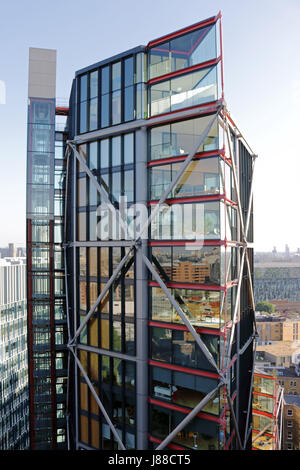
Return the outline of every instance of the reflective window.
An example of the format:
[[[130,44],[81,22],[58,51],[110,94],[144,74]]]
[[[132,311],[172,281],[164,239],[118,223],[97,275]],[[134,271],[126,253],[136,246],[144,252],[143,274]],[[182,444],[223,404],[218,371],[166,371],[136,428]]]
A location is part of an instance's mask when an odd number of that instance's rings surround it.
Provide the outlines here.
[[[112,92],[112,124],[119,124],[121,121],[121,91],[119,90]]]
[[[223,318],[220,318],[221,300],[221,295],[219,291],[189,289],[173,289],[169,289],[184,313],[192,324],[198,326],[204,325],[208,327],[219,328]],[[177,311],[173,308],[170,302],[161,288],[154,287],[151,289],[152,299],[151,316],[153,320],[174,323],[183,323],[183,322]]]
[[[201,135],[213,117],[212,115],[204,117],[182,121],[175,123],[168,124],[163,126],[155,127],[151,130],[150,159],[153,160],[170,157],[185,155],[189,154],[194,148]],[[216,122],[211,129],[203,144],[198,148],[197,152],[205,152],[215,150],[219,148],[219,144],[218,140],[219,130]]]
[[[104,139],[100,141],[100,167],[103,168],[107,168],[109,165],[109,139]]]
[[[124,164],[126,164],[133,163],[134,159],[134,133],[124,134]]]
[[[168,198],[190,197],[207,195],[211,194],[216,195],[220,194],[222,189],[219,171],[219,157],[214,157],[212,158],[204,159],[192,161],[177,184],[170,193]],[[161,165],[150,168],[151,180],[151,200],[159,199],[161,197],[182,167],[183,163],[172,163],[174,164]]]
[[[207,61],[216,58],[217,54],[216,35],[216,25],[211,25],[175,38],[169,41],[150,48],[149,53],[149,69],[150,79],[172,72],[190,67]]]
[[[187,108],[209,102],[216,101],[218,97],[217,82],[217,67],[215,66],[186,74],[183,76],[178,77],[152,85],[150,88],[150,98],[151,116]]]
[[[194,247],[174,246],[172,247],[152,247],[152,258],[154,266],[164,279],[170,281],[195,284],[203,284],[220,285],[220,275],[221,261],[220,257],[221,247]]]
[[[169,206],[165,205],[161,208],[157,215],[152,219],[151,226],[151,238],[154,239],[166,240],[170,239],[179,240],[185,239],[186,240],[220,239],[220,202],[208,202],[206,203],[200,202],[196,204],[173,204]],[[154,210],[153,205],[151,210]]]

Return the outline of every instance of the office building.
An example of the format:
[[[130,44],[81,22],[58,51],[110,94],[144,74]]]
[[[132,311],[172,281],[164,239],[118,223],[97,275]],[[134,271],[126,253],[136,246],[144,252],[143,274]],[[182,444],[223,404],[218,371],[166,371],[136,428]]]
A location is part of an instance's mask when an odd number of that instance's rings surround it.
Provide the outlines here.
[[[65,289],[62,293],[62,318],[66,321],[68,338],[66,342],[69,360],[66,376],[69,391],[65,432],[69,448],[84,449],[251,449],[252,390],[253,378],[253,344],[255,333],[254,305],[252,289],[253,265],[253,225],[252,180],[255,155],[229,114],[224,97],[221,19],[218,15],[82,69],[75,74],[70,97],[67,140],[64,163],[66,170],[65,192],[62,196],[65,217],[58,219],[63,235],[58,245],[64,252]],[[57,220],[51,209],[52,194],[42,219],[39,209],[34,216],[48,226]],[[38,270],[30,275],[50,281],[57,272]],[[36,188],[42,197],[51,190],[50,183],[38,188],[31,182],[31,201]],[[49,361],[49,384],[55,385],[56,368]],[[57,437],[52,420],[48,436],[49,446]],[[52,357],[57,350],[53,341],[47,345],[47,354]],[[52,310],[56,297],[47,291],[47,304]],[[54,92],[51,88],[52,118],[55,113]],[[54,123],[48,130],[54,143]],[[36,448],[36,435],[31,433],[32,447]],[[55,159],[47,148],[47,161]],[[28,223],[34,219],[32,209],[28,216]],[[41,89],[29,95],[38,98]],[[55,322],[48,329],[53,336]],[[40,302],[32,296],[33,305]]]
[[[26,262],[25,258],[0,259],[0,329],[1,333],[0,350],[0,375],[1,379],[0,398],[0,450],[27,450],[29,446],[29,435],[28,431],[29,415],[28,376],[27,349],[27,313],[26,290]]]
[[[284,395],[284,403],[283,410],[284,408],[283,429],[283,450],[300,450],[300,397],[296,396]]]

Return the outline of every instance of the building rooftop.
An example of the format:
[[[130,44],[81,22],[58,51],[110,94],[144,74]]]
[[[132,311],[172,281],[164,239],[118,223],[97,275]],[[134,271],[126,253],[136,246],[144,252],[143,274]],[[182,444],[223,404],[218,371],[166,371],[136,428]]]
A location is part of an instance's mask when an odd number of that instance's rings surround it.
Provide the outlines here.
[[[290,395],[285,394],[284,397],[284,403],[288,405],[293,405],[298,407],[299,409],[300,407],[300,396]]]
[[[286,355],[291,355],[294,351],[296,349],[300,347],[300,344],[294,341],[278,341],[276,342],[271,343],[273,344],[265,345],[257,345],[257,352],[266,352],[275,355],[279,355],[281,356]]]
[[[13,265],[26,264],[26,257],[6,257],[4,258],[0,258],[0,266],[6,266]]]

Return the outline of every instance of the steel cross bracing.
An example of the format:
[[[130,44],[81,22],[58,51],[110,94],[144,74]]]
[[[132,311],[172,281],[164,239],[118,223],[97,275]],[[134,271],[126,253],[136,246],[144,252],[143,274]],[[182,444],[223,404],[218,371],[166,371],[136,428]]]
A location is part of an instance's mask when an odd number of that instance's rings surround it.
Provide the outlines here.
[[[129,257],[135,250],[139,250],[141,238],[158,212],[172,190],[185,172],[199,148],[205,140],[216,120],[221,118],[224,111],[224,105],[221,105],[205,129],[191,152],[187,157],[150,215],[136,238],[131,240],[131,244],[127,252],[115,269],[107,283],[72,337],[69,330],[68,348],[75,360],[103,415],[121,449],[126,449],[117,431],[110,419],[76,353],[77,349],[77,340],[80,334],[94,313],[97,307],[121,271]],[[219,369],[212,355],[175,299],[146,256],[142,254],[143,261],[155,278],[193,337],[196,343],[220,377],[219,385],[204,397],[182,421],[158,446],[157,450],[165,448],[175,435],[189,423],[215,394],[224,386],[227,399],[233,421],[239,448],[243,448],[229,388],[228,373],[233,335],[238,313],[237,306],[234,313],[229,349],[227,356],[229,362],[225,363],[223,370]],[[74,164],[78,160],[82,168],[89,177],[92,183],[103,198],[112,214],[117,217],[125,233],[128,233],[126,223],[110,201],[106,192],[85,163],[85,161],[77,149],[76,141],[67,141],[68,163],[69,163],[70,150],[74,154]],[[239,195],[239,190],[232,150],[229,146],[239,210],[240,221],[243,234],[243,249],[242,260],[239,278],[238,290],[240,294],[243,267],[245,256],[248,260],[246,235],[248,230],[252,200],[252,190],[249,203],[246,230],[244,228]],[[67,243],[66,241],[64,248],[73,247],[80,244],[79,242]],[[123,246],[121,241],[116,241],[114,246]],[[66,283],[67,289],[67,263],[65,263]],[[71,311],[67,307],[67,314],[70,315]],[[236,298],[236,305],[238,304],[239,294]],[[252,292],[252,283],[249,288]],[[95,242],[96,247],[99,243]],[[224,349],[226,344],[224,340]]]

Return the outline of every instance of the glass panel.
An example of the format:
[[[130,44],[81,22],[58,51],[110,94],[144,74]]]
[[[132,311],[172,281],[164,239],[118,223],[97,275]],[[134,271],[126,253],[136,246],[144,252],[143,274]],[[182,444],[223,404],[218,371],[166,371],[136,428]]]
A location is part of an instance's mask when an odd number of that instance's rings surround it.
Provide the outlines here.
[[[86,213],[84,212],[80,213],[78,213],[78,233],[79,241],[86,241]]]
[[[89,117],[89,131],[97,129],[98,125],[98,99],[96,98],[94,98],[90,100]]]
[[[171,111],[194,106],[207,102],[214,101],[217,99],[217,80],[216,67],[200,70],[199,71],[171,80]]]
[[[90,99],[98,96],[98,72],[97,70],[95,71],[90,73]]]
[[[146,86],[143,84],[137,84],[136,87],[136,119],[146,119],[147,117],[147,111],[146,113],[147,105],[147,101]]]
[[[107,168],[109,165],[109,139],[105,139],[100,141],[100,167],[103,168]]]
[[[112,138],[112,166],[117,166],[121,165],[121,137],[119,136]]]
[[[152,327],[152,341],[151,345],[152,349],[152,358],[156,360],[171,363],[172,361],[171,350],[172,352],[172,331],[168,329]]]
[[[199,203],[195,204],[175,204],[168,206],[163,206],[157,215],[153,219],[151,225],[151,238],[154,239],[194,240],[213,239],[220,239],[220,202]]]
[[[86,74],[80,77],[80,102],[86,101],[87,99],[87,74]]]
[[[125,134],[124,137],[124,164],[128,164],[133,163],[134,159],[134,134],[132,133],[128,134]]]
[[[112,94],[112,124],[117,124],[121,122],[121,92],[119,89],[118,91],[114,91]]]
[[[124,89],[124,119],[125,121],[129,121],[134,119],[134,88],[135,87],[131,86]]]
[[[200,326],[204,324],[208,327],[219,328],[220,324],[220,292],[216,291],[201,290],[195,289],[169,289],[177,302],[192,324],[195,325]],[[181,318],[175,309],[174,309],[164,293],[162,289],[154,287],[152,290],[152,319],[154,320],[175,323],[182,323]]]
[[[175,123],[162,126],[156,127],[151,130],[151,149],[150,147],[151,160],[154,160],[162,158],[186,155],[192,151],[204,130],[212,119],[214,117],[210,115],[204,117],[182,121]],[[219,131],[217,123],[212,126],[209,134],[205,140],[203,145],[199,147],[198,152],[218,150],[219,146],[218,137]]]
[[[87,205],[87,201],[86,194],[87,190],[86,185],[86,178],[84,177],[82,178],[78,178],[77,181],[77,186],[78,196],[77,194],[78,201],[78,205],[79,207],[83,207]]]
[[[105,127],[109,126],[110,122],[110,99],[109,101],[110,95],[108,94],[106,94],[101,97],[101,127]]]
[[[87,101],[80,103],[80,133],[86,132],[87,130]]]
[[[106,66],[102,68],[101,73],[101,94],[103,95],[109,93],[110,89],[109,84],[109,75],[110,69],[109,71],[109,66]]]
[[[118,62],[112,65],[112,91],[121,89],[121,62]]]
[[[216,25],[214,25],[199,29],[175,38],[168,42],[150,48],[149,53],[149,65],[150,79],[156,77],[172,72],[190,67],[207,61],[216,58],[217,54],[216,33]]]
[[[166,42],[150,49],[149,54],[149,79],[162,75],[166,74],[171,72],[171,68],[170,51],[169,42]]]
[[[98,159],[97,154],[98,143],[96,142],[91,142],[89,145],[89,168],[92,169],[96,169],[98,168],[98,164],[97,159]]]
[[[132,202],[134,199],[134,171],[132,170],[128,171],[125,171],[124,174],[124,194],[127,198],[127,202]]]
[[[194,106],[204,103],[217,100],[217,69],[215,65],[214,67],[204,69],[162,82],[151,86],[150,90],[151,102],[151,116]]]
[[[158,271],[164,273],[165,279],[170,281],[197,284],[211,284],[220,285],[220,247],[193,247],[175,246],[173,247],[152,247],[152,254],[154,265]],[[157,264],[159,264],[160,271],[158,269]]]
[[[134,78],[133,67],[133,57],[131,57],[129,58],[124,60],[124,75],[125,73],[124,80],[124,85],[125,87],[133,85]]]

